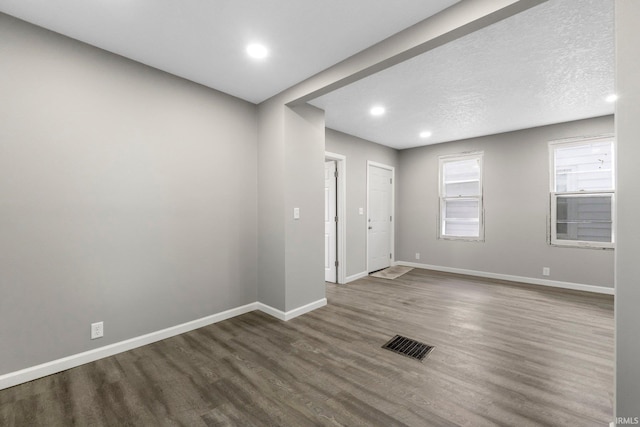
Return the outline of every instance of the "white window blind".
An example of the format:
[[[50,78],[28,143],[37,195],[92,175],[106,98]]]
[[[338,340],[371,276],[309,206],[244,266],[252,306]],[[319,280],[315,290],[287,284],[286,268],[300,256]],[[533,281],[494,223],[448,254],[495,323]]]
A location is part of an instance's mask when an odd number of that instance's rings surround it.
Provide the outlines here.
[[[454,238],[474,240],[481,240],[482,234],[482,153],[472,153],[463,155],[449,156],[444,156],[440,158],[439,170],[440,174],[440,224],[439,237],[444,238]]]
[[[550,143],[550,154],[552,175],[551,180],[551,243],[557,245],[582,246],[604,248],[614,246],[613,224],[615,201],[615,162],[613,137],[607,137],[566,143]]]

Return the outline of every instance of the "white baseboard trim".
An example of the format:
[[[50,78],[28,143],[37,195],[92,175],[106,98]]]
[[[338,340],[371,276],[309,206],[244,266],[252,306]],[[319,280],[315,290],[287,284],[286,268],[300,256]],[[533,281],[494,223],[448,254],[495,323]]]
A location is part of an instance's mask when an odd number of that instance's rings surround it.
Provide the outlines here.
[[[453,273],[461,274],[494,279],[510,281],[558,288],[576,290],[611,295],[615,295],[615,290],[611,287],[590,285],[575,283],[550,280],[503,274],[464,269],[423,264],[411,262],[399,261],[394,263],[396,265]]]
[[[326,297],[321,299],[289,311],[285,312],[262,303],[257,303],[257,309],[263,312],[283,321],[287,321],[321,307],[327,305],[327,301]]]
[[[0,376],[0,390],[19,384],[56,373],[91,362],[139,347],[184,333],[253,311],[257,309],[257,302],[246,305],[161,330],[102,347],[52,361]]]
[[[349,283],[364,277],[368,276],[368,273],[366,272],[362,272],[346,277],[345,283]]]
[[[323,306],[327,304],[327,299],[323,299],[316,301],[285,313],[264,304],[257,302],[252,303],[161,330],[98,348],[6,374],[0,375],[0,390],[4,389],[53,374],[146,345],[244,314],[252,311],[259,310],[279,319],[285,321],[289,320]]]

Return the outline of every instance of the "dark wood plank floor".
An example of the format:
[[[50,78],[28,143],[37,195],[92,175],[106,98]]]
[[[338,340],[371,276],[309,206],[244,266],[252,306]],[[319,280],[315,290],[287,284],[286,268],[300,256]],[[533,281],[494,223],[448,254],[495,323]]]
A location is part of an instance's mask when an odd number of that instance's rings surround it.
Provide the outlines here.
[[[397,280],[365,278],[345,286],[327,285],[328,306],[285,323],[257,311],[0,392],[0,426],[133,425],[137,426],[174,425],[194,426],[259,425],[303,426],[307,425],[514,426],[604,426],[612,420],[613,369],[613,297],[515,284],[415,269]],[[394,334],[404,335],[437,347],[422,363],[380,348]]]

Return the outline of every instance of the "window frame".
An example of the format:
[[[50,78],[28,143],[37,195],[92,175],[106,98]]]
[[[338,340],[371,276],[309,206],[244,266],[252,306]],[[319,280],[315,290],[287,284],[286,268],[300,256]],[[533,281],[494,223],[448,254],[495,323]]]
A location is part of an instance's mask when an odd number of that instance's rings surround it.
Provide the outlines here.
[[[616,146],[614,135],[610,134],[589,137],[574,138],[562,140],[550,141],[548,145],[549,163],[549,178],[550,189],[549,206],[550,210],[549,221],[549,242],[551,246],[581,248],[604,249],[615,249],[615,219],[616,181],[615,183],[617,161],[616,160]],[[612,145],[612,184],[613,188],[609,190],[585,190],[560,192],[556,191],[556,172],[555,157],[556,149],[560,147],[565,148],[584,146],[596,142],[610,142]],[[608,195],[611,199],[611,242],[603,242],[580,240],[558,239],[557,226],[557,201],[558,197],[574,198],[587,197],[602,197]]]
[[[484,232],[484,194],[483,181],[484,159],[484,151],[475,151],[473,152],[466,152],[448,155],[439,156],[438,161],[438,192],[439,198],[438,221],[438,239],[443,240],[454,240],[463,241],[484,242],[485,237]],[[479,176],[478,180],[479,190],[479,195],[475,196],[463,195],[455,197],[446,197],[445,192],[444,165],[451,162],[471,160],[477,158],[479,166]],[[447,219],[445,215],[446,204],[447,200],[478,200],[478,236],[461,236],[445,234],[445,223]]]

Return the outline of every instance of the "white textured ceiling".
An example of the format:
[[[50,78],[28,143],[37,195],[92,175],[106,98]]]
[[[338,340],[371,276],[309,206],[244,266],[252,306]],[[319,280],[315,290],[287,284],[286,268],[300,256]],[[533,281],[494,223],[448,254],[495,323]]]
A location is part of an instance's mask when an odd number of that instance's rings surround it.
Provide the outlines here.
[[[614,91],[614,0],[550,0],[547,2],[381,72],[313,100],[309,103],[325,110],[327,127],[399,149],[461,139],[610,114],[614,112],[614,105],[603,99]],[[368,110],[375,104],[385,105],[387,111],[384,116],[372,117]],[[417,134],[427,129],[434,134],[428,139],[421,139]]]
[[[603,99],[614,90],[613,0],[550,0],[545,3],[374,75],[315,99],[310,103],[326,110],[326,126],[398,149],[485,135],[613,113],[614,106]],[[453,5],[458,0],[396,0],[392,2],[361,0],[182,0],[0,0],[0,11],[93,45],[255,103],[260,102],[403,29]],[[268,60],[252,61],[244,53],[245,44],[254,41],[264,42],[272,50]],[[368,112],[373,104],[383,104],[388,111],[383,117],[371,117]],[[425,140],[417,135],[424,130],[432,131],[432,137]]]
[[[458,2],[458,0],[404,0],[382,1],[358,0],[57,0],[0,0],[0,11],[84,42],[255,103],[260,102],[360,51]],[[269,59],[257,62],[249,60],[245,53],[245,45],[256,41],[266,44],[272,52]]]

